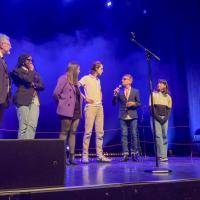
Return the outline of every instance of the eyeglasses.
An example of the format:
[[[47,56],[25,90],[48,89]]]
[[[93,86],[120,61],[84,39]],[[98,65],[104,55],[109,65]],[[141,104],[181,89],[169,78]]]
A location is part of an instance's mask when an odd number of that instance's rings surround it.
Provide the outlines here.
[[[7,47],[7,48],[11,48],[11,44],[6,42],[2,42],[1,44],[0,42],[0,46],[4,46],[3,45]]]
[[[122,80],[129,80],[129,78],[122,78]]]
[[[8,46],[10,46],[12,45],[8,42],[2,42],[2,44],[4,44]]]
[[[30,62],[33,62],[33,59],[27,58],[26,60]]]

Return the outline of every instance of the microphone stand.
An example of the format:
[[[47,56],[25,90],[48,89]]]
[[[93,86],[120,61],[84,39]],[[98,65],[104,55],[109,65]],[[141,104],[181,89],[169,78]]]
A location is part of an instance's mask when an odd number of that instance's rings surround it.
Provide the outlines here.
[[[142,136],[144,141],[143,145],[144,143],[143,149],[144,147],[144,155],[143,153],[145,159],[147,157],[146,152],[146,140],[145,135],[144,120],[144,114],[146,106],[146,105],[141,108],[142,113],[141,118],[142,132]]]
[[[144,171],[146,172],[155,173],[169,173],[173,171],[168,169],[159,168],[159,165],[157,151],[156,135],[155,128],[155,117],[153,99],[153,91],[152,76],[152,72],[151,59],[153,58],[158,61],[160,61],[160,58],[155,54],[148,49],[136,40],[136,38],[135,33],[131,32],[131,41],[133,42],[140,48],[145,52],[146,59],[148,67],[148,71],[149,87],[150,96],[151,104],[151,108],[150,108],[152,116],[152,126],[153,124],[152,130],[154,145],[155,158],[156,164],[156,168],[152,169],[148,169]]]

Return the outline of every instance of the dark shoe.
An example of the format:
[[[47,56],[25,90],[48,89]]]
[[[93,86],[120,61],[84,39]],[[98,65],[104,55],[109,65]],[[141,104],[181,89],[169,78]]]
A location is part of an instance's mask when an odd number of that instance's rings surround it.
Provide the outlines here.
[[[66,160],[66,165],[69,166],[70,164],[68,160]]]
[[[74,160],[69,160],[69,164],[72,165],[78,165],[78,163]]]
[[[133,153],[132,156],[132,161],[137,162],[139,162],[139,154],[137,153]]]
[[[128,155],[124,155],[123,160],[122,158],[121,162],[127,162],[129,160],[129,156]]]
[[[72,165],[79,165],[77,164],[79,163],[75,162],[75,158],[74,154],[70,154],[69,157],[69,164]]]

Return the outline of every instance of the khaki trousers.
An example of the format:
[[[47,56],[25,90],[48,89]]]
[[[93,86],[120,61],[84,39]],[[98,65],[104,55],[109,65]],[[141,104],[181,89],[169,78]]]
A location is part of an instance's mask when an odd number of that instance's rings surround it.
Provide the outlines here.
[[[90,105],[85,107],[85,131],[83,139],[83,157],[89,158],[88,157],[88,151],[91,137],[94,124],[95,124],[96,142],[96,149],[97,157],[99,157],[99,158],[103,156],[103,148],[102,150],[104,132],[103,130],[104,120],[104,116],[103,107],[101,106],[92,106]]]

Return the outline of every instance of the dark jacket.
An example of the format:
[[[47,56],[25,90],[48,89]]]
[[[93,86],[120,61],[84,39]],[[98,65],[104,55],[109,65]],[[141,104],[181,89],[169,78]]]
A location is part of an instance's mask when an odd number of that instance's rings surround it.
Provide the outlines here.
[[[8,70],[7,65],[4,59],[0,57],[0,104],[6,104],[7,106],[9,99],[9,97],[11,89],[10,90],[11,86],[10,80],[9,78],[9,74]],[[8,89],[8,84],[9,86],[9,92]]]
[[[119,94],[118,95],[113,97],[113,101],[112,101],[115,106],[118,102],[119,104],[119,118],[122,119],[126,119],[124,118],[128,115],[133,119],[137,119],[138,117],[137,111],[137,107],[140,106],[140,102],[139,91],[137,89],[131,88],[131,91],[128,100],[126,98],[124,94],[124,90],[121,90]],[[136,106],[128,107],[127,109],[126,104],[128,102],[136,102]]]
[[[11,76],[15,85],[17,86],[17,90],[14,96],[13,100],[15,105],[20,106],[27,106],[31,104],[35,92],[37,92],[39,98],[38,90],[39,91],[45,90],[44,89],[44,85],[41,79],[39,74],[35,71],[29,71],[25,69],[22,67],[18,68],[16,68],[16,69],[12,71]]]
[[[59,78],[53,95],[57,102],[57,114],[63,116],[69,117],[73,117],[75,108],[76,98],[76,91],[75,86],[71,84],[67,81],[67,78],[66,73]],[[82,98],[80,95],[80,112],[82,116]]]

